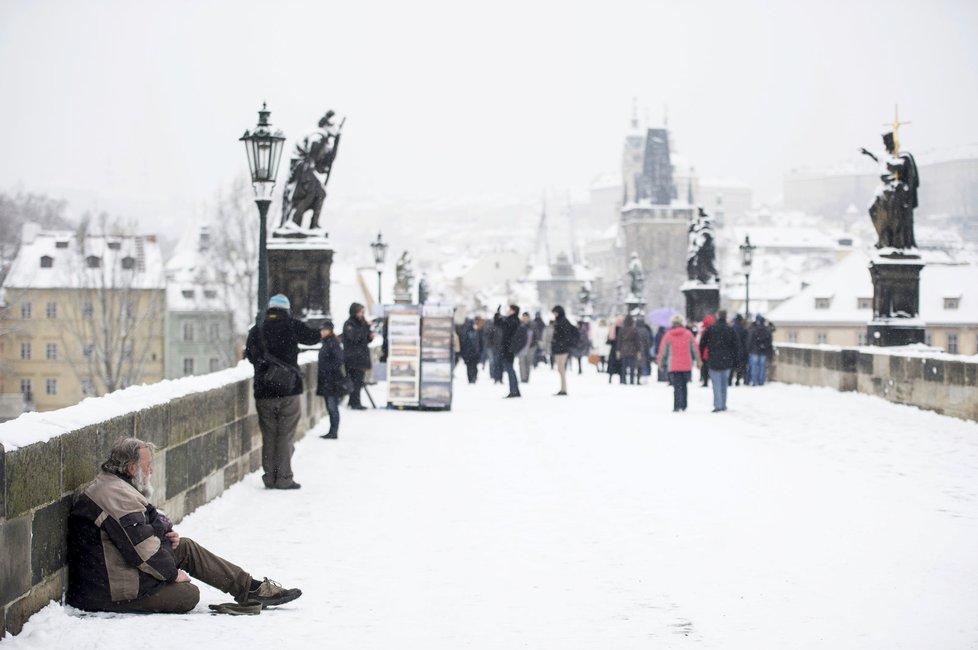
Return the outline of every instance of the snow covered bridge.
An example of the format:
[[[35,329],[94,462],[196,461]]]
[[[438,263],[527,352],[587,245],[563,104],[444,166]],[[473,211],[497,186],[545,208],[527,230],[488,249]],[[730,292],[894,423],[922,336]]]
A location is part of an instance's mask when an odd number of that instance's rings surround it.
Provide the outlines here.
[[[136,636],[175,647],[384,648],[752,648],[975,648],[978,639],[978,424],[850,393],[778,384],[731,389],[728,413],[712,414],[710,390],[693,386],[689,412],[671,413],[671,390],[664,385],[620,386],[586,368],[585,376],[570,375],[570,397],[553,397],[557,378],[548,370],[534,373],[520,400],[503,400],[499,386],[458,383],[453,412],[344,411],[339,441],[324,441],[310,434],[297,446],[295,464],[301,492],[266,491],[254,473],[184,519],[177,529],[254,571],[305,590],[301,600],[253,618],[209,615],[207,605],[228,597],[204,585],[199,609],[185,616],[84,615],[53,603],[33,617],[18,636],[5,638],[3,648],[124,648]]]

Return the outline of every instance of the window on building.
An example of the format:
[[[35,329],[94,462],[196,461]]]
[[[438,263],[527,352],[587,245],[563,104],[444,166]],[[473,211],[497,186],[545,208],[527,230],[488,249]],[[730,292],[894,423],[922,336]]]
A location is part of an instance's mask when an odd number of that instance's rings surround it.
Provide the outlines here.
[[[933,341],[932,334],[926,332],[925,337],[925,343],[928,347],[933,345]]]
[[[45,255],[40,258],[40,268],[52,268],[54,259],[50,256]]]
[[[57,343],[46,343],[46,360],[57,360]]]
[[[116,241],[112,241],[107,244],[109,249],[112,250],[120,250],[121,246],[121,242]]]
[[[185,289],[181,291],[182,297],[188,299],[193,299],[194,297],[194,290],[190,289]]]
[[[82,394],[85,396],[93,396],[96,394],[94,382],[90,379],[82,380],[81,386]]]
[[[213,357],[209,359],[209,372],[215,372],[221,369],[220,360]]]
[[[212,289],[205,289],[204,292],[205,298],[210,299],[215,299],[217,296],[217,291]]]
[[[868,298],[862,297],[864,298],[857,298],[857,309],[861,310],[872,309],[872,298]]]
[[[20,358],[23,360],[31,360],[31,343],[27,342],[21,343],[20,350]]]
[[[31,302],[25,302],[21,304],[21,319],[28,320],[26,319],[31,319]]]
[[[947,334],[946,344],[946,348],[947,353],[952,354],[959,354],[958,338],[958,334]]]
[[[827,332],[816,332],[816,344],[827,344]]]
[[[193,358],[183,358],[183,371],[184,375],[192,375],[194,371],[194,362]]]
[[[61,249],[67,249],[69,245],[69,241],[62,240],[56,242],[56,248]]]
[[[90,320],[94,317],[94,305],[90,302],[82,302],[81,313],[83,319]]]
[[[83,346],[83,356],[87,359],[91,359],[93,355],[94,351],[94,344],[87,344]]]
[[[220,323],[209,323],[209,339],[212,341],[216,341],[220,340],[221,334],[221,330]]]
[[[866,332],[861,332],[857,334],[857,345],[864,346],[868,345],[868,336]]]
[[[48,378],[45,382],[45,391],[47,395],[57,395],[57,379],[52,378]]]
[[[190,342],[194,341],[194,324],[186,320],[183,324],[183,340]]]
[[[136,314],[136,309],[134,304],[130,302],[127,302],[124,307],[124,314],[127,319],[133,319]]]
[[[86,259],[86,266],[89,268],[101,268],[101,259],[97,256],[88,256]]]
[[[798,330],[789,330],[787,333],[787,339],[788,343],[798,343]]]
[[[21,379],[20,382],[21,394],[28,400],[32,400],[32,388],[30,379]]]
[[[829,309],[831,306],[831,298],[815,298],[815,309],[823,310],[824,309]]]
[[[57,319],[57,303],[52,302],[48,302],[46,305],[46,318],[51,319]]]
[[[130,256],[122,257],[121,265],[124,270],[132,270],[135,266],[136,259]]]
[[[944,303],[944,310],[959,310],[960,301],[960,297],[946,297],[943,299]]]

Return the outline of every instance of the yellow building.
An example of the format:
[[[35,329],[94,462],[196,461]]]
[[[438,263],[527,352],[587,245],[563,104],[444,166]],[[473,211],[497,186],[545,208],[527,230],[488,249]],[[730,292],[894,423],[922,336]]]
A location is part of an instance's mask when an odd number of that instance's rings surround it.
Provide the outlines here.
[[[814,278],[806,288],[765,315],[776,327],[774,338],[776,343],[824,344],[849,347],[867,344],[867,326],[872,317],[873,286],[868,268],[870,259],[865,252],[853,251],[841,261]],[[925,325],[926,343],[952,354],[971,355],[978,354],[978,266],[967,264],[955,264],[939,255],[929,255],[924,251],[925,264],[920,277],[920,319]]]
[[[165,277],[159,246],[153,236],[80,235],[70,231],[42,231],[34,224],[25,224],[20,248],[3,284],[0,338],[0,393],[22,393],[29,407],[43,412],[75,404],[86,396],[98,395],[131,385],[156,382],[163,378],[166,306]]]

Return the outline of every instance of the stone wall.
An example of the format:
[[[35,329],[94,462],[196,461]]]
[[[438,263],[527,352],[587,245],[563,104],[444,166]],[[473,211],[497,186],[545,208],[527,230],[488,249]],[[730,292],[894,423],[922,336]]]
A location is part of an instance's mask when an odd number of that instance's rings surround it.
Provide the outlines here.
[[[216,388],[190,394],[67,432],[42,442],[7,451],[0,444],[0,636],[19,633],[25,621],[52,600],[61,602],[66,584],[66,533],[67,517],[75,490],[93,480],[111,445],[120,437],[134,436],[154,443],[157,447],[152,480],[155,490],[154,502],[176,522],[261,466],[261,439],[250,379],[240,379]],[[323,416],[323,400],[315,395],[316,363],[303,363],[305,389],[298,438]],[[4,426],[16,426],[15,420]]]
[[[829,387],[842,391],[855,391],[878,396],[891,401],[909,405],[964,419],[978,421],[978,358],[897,351],[893,349],[855,348],[778,344],[771,368],[771,377],[780,382]]]

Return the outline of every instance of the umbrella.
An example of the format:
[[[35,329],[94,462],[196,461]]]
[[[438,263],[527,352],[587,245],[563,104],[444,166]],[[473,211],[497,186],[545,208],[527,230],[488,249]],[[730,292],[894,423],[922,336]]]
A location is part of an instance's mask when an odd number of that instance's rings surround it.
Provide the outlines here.
[[[670,320],[676,315],[680,315],[679,312],[671,308],[659,308],[648,313],[647,318],[650,324],[656,327],[670,328]]]

